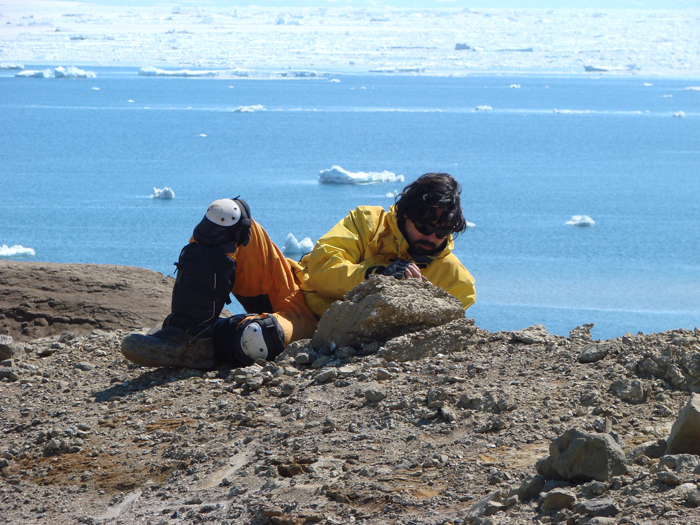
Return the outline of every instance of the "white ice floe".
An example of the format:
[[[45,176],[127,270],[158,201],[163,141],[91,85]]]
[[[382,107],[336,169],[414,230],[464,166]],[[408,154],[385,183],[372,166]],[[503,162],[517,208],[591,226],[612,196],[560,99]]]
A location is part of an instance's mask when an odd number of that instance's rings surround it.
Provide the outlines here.
[[[700,86],[690,86],[683,89],[686,91],[700,91]]]
[[[491,106],[487,105],[478,105],[480,106],[476,106],[475,109],[477,111],[488,111],[493,109]]]
[[[339,83],[340,81],[339,79],[335,78],[334,78],[329,81],[332,83]]]
[[[20,245],[14,245],[9,248],[6,244],[0,245],[0,257],[8,258],[31,257],[35,256],[35,250],[31,248],[26,248]]]
[[[468,229],[476,227],[476,225],[477,224],[466,221],[466,228]]]
[[[240,106],[232,110],[232,112],[239,113],[251,113],[257,111],[264,111],[267,109],[262,105],[253,105],[249,106]]]
[[[580,227],[589,227],[594,225],[595,221],[587,215],[573,215],[570,220],[565,223],[568,225]]]
[[[55,78],[96,78],[96,73],[92,71],[85,71],[73,66],[65,67],[59,67],[55,68],[54,73]]]
[[[72,66],[68,67],[56,67],[53,72],[51,69],[47,69],[39,71],[33,70],[23,70],[16,74],[15,77],[50,78],[95,78],[97,73],[90,71],[85,71]]]
[[[172,199],[176,196],[174,192],[170,187],[165,187],[161,189],[154,187],[153,189],[153,193],[150,198],[159,199]]]
[[[245,77],[249,76],[249,71],[242,69],[210,70],[191,70],[187,69],[177,70],[166,70],[157,68],[150,66],[140,68],[138,75],[144,76],[180,77],[190,78],[231,77]]]
[[[394,190],[393,192],[387,192],[385,196],[388,198],[395,198],[398,194],[398,190]]]
[[[521,85],[519,84],[511,84],[509,87],[513,89],[517,89],[521,88]]]
[[[15,75],[15,77],[24,78],[53,78],[53,73],[51,69],[40,70],[42,71],[32,70],[25,70],[21,71]]]
[[[24,70],[24,65],[20,64],[12,63],[0,63],[0,70]]]
[[[683,111],[673,112],[673,117],[675,117],[682,118],[686,116],[685,112]]]
[[[643,83],[643,86],[646,87],[653,87],[653,84],[652,83],[648,83],[647,82]]]
[[[313,241],[308,237],[303,238],[301,241],[298,241],[296,237],[291,233],[289,233],[286,238],[283,247],[282,251],[286,254],[301,254],[309,252],[313,249],[314,245]]]
[[[319,174],[319,181],[323,183],[352,184],[362,184],[384,182],[404,182],[404,176],[393,173],[386,170],[381,172],[349,172],[339,166],[335,165],[328,169],[321,170]]]

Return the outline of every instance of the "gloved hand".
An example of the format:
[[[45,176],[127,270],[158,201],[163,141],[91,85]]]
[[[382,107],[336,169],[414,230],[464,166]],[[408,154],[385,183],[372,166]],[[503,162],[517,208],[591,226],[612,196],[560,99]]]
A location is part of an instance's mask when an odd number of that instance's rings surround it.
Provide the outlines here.
[[[403,260],[398,260],[393,262],[380,273],[383,275],[392,276],[398,279],[402,279],[408,267],[411,263],[411,261]]]
[[[250,231],[252,220],[249,207],[242,198],[216,200],[209,208],[204,217],[195,228],[193,234],[195,241],[208,246],[217,246],[223,249],[225,253],[234,253],[238,245],[247,245],[250,240]]]

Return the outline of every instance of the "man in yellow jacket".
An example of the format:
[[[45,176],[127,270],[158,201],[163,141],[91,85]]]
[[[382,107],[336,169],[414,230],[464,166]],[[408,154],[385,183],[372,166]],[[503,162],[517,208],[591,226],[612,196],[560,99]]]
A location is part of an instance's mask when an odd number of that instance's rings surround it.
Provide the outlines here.
[[[239,198],[214,201],[195,230],[189,244],[183,248],[178,263],[178,277],[173,291],[172,310],[160,329],[148,335],[130,334],[122,342],[122,353],[133,362],[146,366],[179,366],[207,369],[220,365],[247,366],[259,358],[273,360],[290,342],[312,336],[318,320],[331,304],[373,274],[389,275],[401,279],[424,277],[458,298],[466,309],[475,302],[474,279],[452,252],[454,235],[464,231],[467,224],[461,209],[460,184],[446,173],[428,173],[406,187],[388,212],[379,206],[361,206],[352,211],[317,242],[313,250],[298,263],[284,257],[262,227],[252,219],[247,203]],[[248,313],[225,318],[218,318],[231,292]]]

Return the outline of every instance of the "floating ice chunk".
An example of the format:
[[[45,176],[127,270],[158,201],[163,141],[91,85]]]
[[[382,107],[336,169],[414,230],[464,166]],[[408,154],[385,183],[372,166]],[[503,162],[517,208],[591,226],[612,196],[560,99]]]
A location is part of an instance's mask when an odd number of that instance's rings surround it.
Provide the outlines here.
[[[0,63],[0,70],[24,70],[24,65],[13,63]]]
[[[575,215],[571,217],[571,220],[567,221],[565,224],[580,227],[589,227],[594,225],[595,221],[586,215]]]
[[[515,89],[518,89],[522,86],[519,84],[512,84],[508,87]]]
[[[647,82],[643,83],[643,86],[646,87],[653,87],[653,84],[652,83],[648,83]]]
[[[154,191],[150,198],[159,199],[173,199],[175,196],[174,192],[170,187],[165,187],[162,189],[157,188],[153,188]]]
[[[31,248],[26,248],[20,245],[14,245],[9,248],[6,244],[0,245],[0,257],[6,258],[10,258],[31,257],[35,256],[35,250]]]
[[[466,227],[467,229],[476,227],[476,225],[477,224],[466,221]]]
[[[312,251],[314,247],[313,241],[308,237],[303,238],[301,241],[297,241],[296,237],[291,233],[289,233],[286,238],[283,247],[283,253],[288,254],[293,254],[306,253]]]
[[[553,111],[554,113],[569,114],[584,114],[591,113],[591,111],[589,110],[582,110],[558,109],[554,109]]]
[[[686,116],[685,112],[683,111],[673,112],[673,117],[675,117],[682,118]]]
[[[68,68],[60,67],[55,68],[54,73],[55,78],[96,78],[96,73],[91,71],[85,71],[77,68],[73,66],[66,67]]]
[[[21,71],[15,75],[15,77],[26,78],[53,78],[53,73],[50,69],[46,69],[42,71],[30,70],[25,70]]]
[[[132,99],[130,99],[126,102],[130,103],[134,103],[134,100]]]
[[[389,198],[395,198],[398,194],[398,190],[393,190],[395,191],[386,193],[386,197]]]
[[[199,137],[207,137],[207,135],[203,133],[201,133],[200,132]]]
[[[480,105],[475,108],[476,111],[488,111],[493,109],[491,106],[487,105]]]
[[[233,112],[240,113],[251,113],[257,111],[265,111],[265,107],[261,105],[252,105],[250,106],[239,106],[239,107],[232,110]]]
[[[90,89],[97,91],[101,90],[100,89],[99,87],[93,87]]]
[[[213,77],[245,77],[249,76],[249,71],[242,69],[229,69],[220,71],[208,70],[204,70],[198,71],[186,69],[170,71],[157,68],[150,66],[140,68],[138,75],[144,76],[182,77],[191,78],[200,78],[204,77],[208,78]]]
[[[332,83],[339,83],[340,81],[339,79],[335,78],[334,78],[329,81]]]
[[[690,86],[683,89],[686,91],[700,91],[700,86]]]
[[[384,182],[404,182],[404,176],[395,174],[386,170],[382,172],[348,172],[339,166],[335,165],[328,169],[321,170],[319,174],[319,181],[323,183],[352,184],[362,184]]]

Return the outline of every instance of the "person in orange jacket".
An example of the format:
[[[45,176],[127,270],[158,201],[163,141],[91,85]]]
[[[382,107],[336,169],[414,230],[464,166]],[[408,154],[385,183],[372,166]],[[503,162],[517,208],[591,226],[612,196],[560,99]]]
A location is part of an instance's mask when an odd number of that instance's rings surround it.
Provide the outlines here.
[[[400,279],[424,277],[458,297],[466,310],[475,300],[474,279],[452,252],[454,235],[467,229],[459,198],[461,189],[454,177],[444,173],[428,173],[407,186],[387,213],[381,206],[361,206],[352,211],[317,242],[313,250],[298,262],[286,259],[261,226],[253,220],[247,203],[241,198],[216,200],[209,208],[180,255],[170,314],[159,329],[147,335],[130,334],[123,340],[121,351],[130,361],[146,366],[180,366],[207,369],[223,364],[245,367],[259,358],[273,360],[291,342],[312,336],[319,318],[331,304],[372,274],[390,275]],[[231,292],[248,313],[225,318],[218,318]]]

